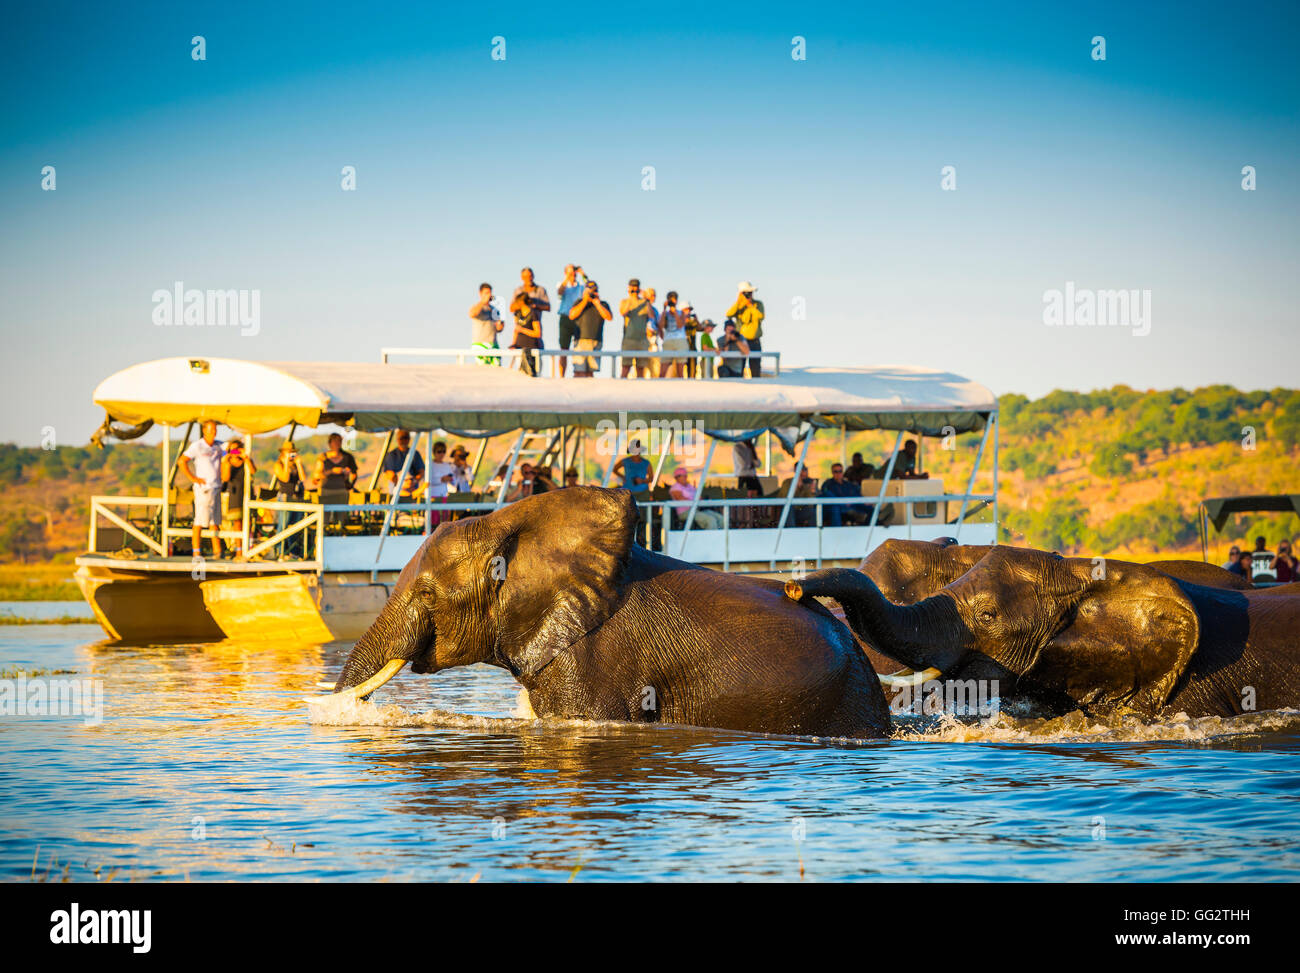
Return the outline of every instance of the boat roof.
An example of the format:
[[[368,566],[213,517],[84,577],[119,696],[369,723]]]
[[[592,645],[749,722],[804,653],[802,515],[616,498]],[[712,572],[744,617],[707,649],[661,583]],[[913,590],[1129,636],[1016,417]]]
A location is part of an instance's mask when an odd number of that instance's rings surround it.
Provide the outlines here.
[[[989,389],[957,374],[905,366],[854,368],[784,368],[774,378],[717,380],[644,380],[533,378],[507,368],[483,365],[322,362],[256,362],[236,359],[176,357],[136,364],[108,377],[94,391],[94,401],[120,422],[177,424],[209,419],[249,433],[269,432],[294,422],[311,427],[324,423],[352,424],[364,432],[398,428],[486,433],[570,425],[598,428],[625,413],[627,421],[692,420],[705,429],[738,430],[790,427],[803,423],[854,430],[887,429],[934,435],[979,431],[998,405]]]
[[[1208,498],[1200,501],[1209,520],[1213,523],[1217,531],[1221,531],[1230,515],[1245,512],[1279,511],[1300,514],[1300,495],[1287,495],[1260,495]]]

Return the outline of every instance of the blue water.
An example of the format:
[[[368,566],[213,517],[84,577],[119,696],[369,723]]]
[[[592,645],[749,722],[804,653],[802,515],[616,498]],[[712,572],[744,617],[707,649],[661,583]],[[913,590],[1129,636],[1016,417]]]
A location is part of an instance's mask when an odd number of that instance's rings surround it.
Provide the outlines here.
[[[0,615],[17,618],[38,620],[47,619],[82,618],[93,620],[93,614],[88,603],[81,601],[0,601]]]
[[[77,716],[0,718],[0,877],[93,879],[492,880],[962,880],[1293,880],[1300,875],[1300,715],[1260,713],[1243,719],[1101,726],[1079,718],[1040,722],[1002,716],[973,725],[903,725],[898,739],[855,745],[759,737],[689,728],[539,722],[513,718],[517,690],[505,674],[482,666],[421,677],[404,673],[370,703],[310,720],[303,698],[336,674],[349,646],[237,645],[130,648],[106,646],[95,626],[41,626],[0,628],[0,669],[64,670],[103,681],[103,723]]]

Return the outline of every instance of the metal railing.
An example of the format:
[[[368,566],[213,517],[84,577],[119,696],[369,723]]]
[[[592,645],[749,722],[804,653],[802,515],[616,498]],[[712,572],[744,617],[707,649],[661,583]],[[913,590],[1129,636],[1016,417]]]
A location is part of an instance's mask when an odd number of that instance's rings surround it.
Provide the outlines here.
[[[631,360],[634,364],[646,360],[661,362],[683,360],[697,361],[703,363],[689,378],[694,380],[732,378],[740,376],[719,376],[713,366],[727,363],[729,367],[743,371],[749,359],[760,359],[763,378],[780,376],[780,351],[755,350],[749,355],[696,350],[666,351],[581,350],[575,349],[441,348],[381,347],[381,361],[387,365],[392,357],[428,357],[453,359],[459,366],[476,361],[489,367],[507,363],[509,367],[518,367],[519,360],[526,356],[535,356],[539,363],[538,374],[546,374],[545,362],[550,362],[549,377],[559,377],[559,359],[569,359],[570,375],[577,359],[590,358],[599,360],[594,375],[610,378],[620,378],[618,360]],[[606,359],[611,363],[607,375],[603,375]],[[482,359],[497,359],[483,363]]]

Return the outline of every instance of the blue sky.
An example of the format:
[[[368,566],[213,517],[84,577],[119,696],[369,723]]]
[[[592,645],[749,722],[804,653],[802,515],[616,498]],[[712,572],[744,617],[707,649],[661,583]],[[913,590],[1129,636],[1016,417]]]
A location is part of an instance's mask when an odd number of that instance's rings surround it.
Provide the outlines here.
[[[613,297],[633,274],[719,320],[742,277],[755,281],[768,309],[765,348],[783,350],[786,363],[913,363],[964,372],[1000,393],[1129,384],[1141,388],[1228,382],[1248,388],[1298,385],[1296,271],[1300,256],[1300,84],[1297,6],[1079,4],[1055,11],[1040,5],[643,5],[615,11],[601,5],[345,5],[140,4],[130,8],[54,3],[15,9],[0,61],[4,89],[0,189],[4,354],[0,439],[34,444],[51,424],[63,443],[82,443],[99,420],[89,395],[100,378],[135,361],[180,354],[374,360],[381,345],[459,345],[468,341],[465,312],[481,279],[508,289],[526,263],[552,288],[565,261],[579,260]],[[255,338],[227,329],[153,326],[151,294],[180,280],[188,287],[260,289],[262,324]],[[1080,288],[1151,290],[1151,333],[1044,326],[1043,292],[1072,281]],[[340,190],[342,166],[356,166],[357,191]],[[57,190],[41,191],[42,166],[57,166]],[[1241,190],[1242,166],[1257,167],[1257,191]],[[206,38],[207,61],[191,60],[191,36]],[[940,189],[941,168],[956,167],[957,191]],[[793,36],[806,37],[807,60],[790,59]],[[1106,37],[1106,61],[1090,58],[1093,36]],[[490,59],[493,36],[506,37],[506,60]],[[641,168],[655,166],[656,190],[643,191]],[[807,320],[792,320],[793,298],[806,301]]]

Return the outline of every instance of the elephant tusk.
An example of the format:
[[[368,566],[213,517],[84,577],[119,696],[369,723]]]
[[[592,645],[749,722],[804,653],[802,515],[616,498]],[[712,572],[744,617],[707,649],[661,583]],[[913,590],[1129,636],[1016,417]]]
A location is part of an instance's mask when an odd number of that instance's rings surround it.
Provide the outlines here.
[[[803,596],[802,586],[796,580],[788,580],[784,586],[784,592],[787,598],[797,601],[801,600]]]
[[[388,662],[374,675],[369,679],[361,684],[343,689],[329,696],[310,698],[307,702],[316,703],[324,699],[345,698],[351,698],[362,699],[380,688],[393,678],[405,664],[406,660],[398,659],[393,659]]]
[[[935,680],[941,676],[941,671],[936,668],[928,668],[919,672],[905,670],[890,675],[877,674],[882,685],[894,689],[919,686],[926,682]]]

